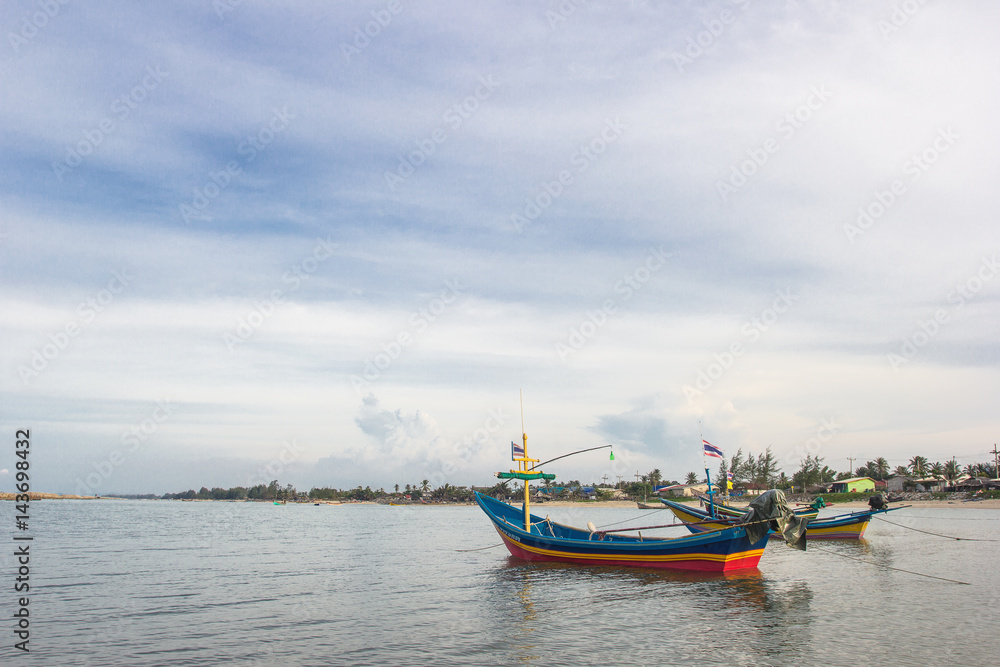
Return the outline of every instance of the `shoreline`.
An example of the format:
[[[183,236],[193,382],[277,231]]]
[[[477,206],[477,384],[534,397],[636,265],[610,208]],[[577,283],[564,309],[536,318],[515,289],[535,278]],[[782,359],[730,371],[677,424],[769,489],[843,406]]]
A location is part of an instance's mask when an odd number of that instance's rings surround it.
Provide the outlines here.
[[[892,508],[903,505],[915,508],[953,508],[1000,509],[1000,499],[985,499],[983,500],[914,500],[891,503]],[[533,510],[545,507],[572,508],[594,507],[601,508],[629,508],[641,510],[637,505],[637,501],[623,500],[585,501],[552,500],[532,503]],[[130,500],[125,498],[86,496],[30,492],[30,501],[47,500]],[[362,501],[356,502],[346,501],[312,500],[307,502],[287,502],[292,505],[377,505],[390,506],[389,503],[381,503],[374,501]],[[475,506],[475,502],[469,503],[410,502],[396,504],[392,506],[410,507]],[[863,501],[849,501],[828,504],[827,509],[864,509],[869,506]],[[191,502],[257,502],[265,504],[274,504],[271,500],[262,501],[194,499]],[[12,501],[16,498],[14,493],[0,492],[0,501]],[[157,499],[143,499],[167,502],[188,502],[184,500],[165,500]],[[746,507],[748,503],[731,503],[735,507]],[[691,502],[691,506],[699,506],[697,502]],[[516,499],[512,504],[521,505]],[[660,508],[641,511],[656,511]]]

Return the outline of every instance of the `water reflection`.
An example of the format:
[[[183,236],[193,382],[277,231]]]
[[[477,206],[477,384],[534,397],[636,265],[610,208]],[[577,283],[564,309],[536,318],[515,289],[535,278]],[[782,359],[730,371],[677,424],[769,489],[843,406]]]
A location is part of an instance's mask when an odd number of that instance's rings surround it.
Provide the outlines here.
[[[489,569],[483,613],[492,628],[500,649],[511,662],[528,665],[540,664],[539,657],[572,650],[577,645],[603,643],[604,652],[576,658],[576,664],[614,664],[634,662],[647,651],[682,650],[691,658],[712,663],[718,656],[703,652],[714,646],[739,647],[738,655],[750,662],[782,663],[802,655],[814,617],[811,608],[813,592],[805,581],[777,583],[757,569],[728,573],[705,573],[621,567],[584,567],[558,563],[530,563],[511,557]]]

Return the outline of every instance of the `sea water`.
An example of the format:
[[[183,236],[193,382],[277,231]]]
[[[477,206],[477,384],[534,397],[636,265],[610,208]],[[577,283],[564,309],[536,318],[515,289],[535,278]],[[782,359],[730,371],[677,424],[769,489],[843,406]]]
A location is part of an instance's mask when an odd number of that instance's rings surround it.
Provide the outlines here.
[[[722,576],[633,568],[530,564],[510,557],[479,507],[331,505],[104,500],[100,501],[40,501],[31,503],[30,653],[16,650],[14,531],[6,532],[0,574],[1,664],[58,666],[235,665],[858,665],[995,665],[1000,645],[1000,573],[1000,510],[904,508],[872,523],[863,541],[815,541],[804,554],[772,540],[757,568]],[[535,511],[562,523],[647,526],[672,522],[669,512],[619,508],[539,506]],[[0,503],[0,521],[14,527],[14,503]],[[917,532],[903,526],[960,537],[994,541],[959,541]],[[686,535],[681,527],[661,530],[659,534]]]

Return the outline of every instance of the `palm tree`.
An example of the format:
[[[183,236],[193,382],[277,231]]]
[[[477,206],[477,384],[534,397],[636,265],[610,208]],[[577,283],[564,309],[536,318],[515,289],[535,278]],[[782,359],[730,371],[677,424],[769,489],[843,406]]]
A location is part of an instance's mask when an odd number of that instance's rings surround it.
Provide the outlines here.
[[[901,466],[897,466],[893,472],[893,476],[908,476],[909,472],[908,467],[900,465]]]
[[[656,468],[648,474],[649,483],[655,488],[655,487],[659,486],[662,479],[662,475],[660,469]]]
[[[740,447],[731,458],[729,462],[727,472],[732,472],[734,476],[734,481],[740,481],[742,473],[743,461],[743,455],[742,450]]]
[[[883,457],[878,457],[877,459],[869,464],[869,469],[875,473],[877,479],[884,481],[889,475],[889,465],[887,460]]]
[[[395,493],[397,493],[398,495],[400,487],[398,483],[396,483],[394,487]]]
[[[909,466],[914,476],[920,478],[925,477],[928,471],[928,459],[925,457],[917,455],[910,459]]]
[[[429,480],[425,479],[421,481],[420,488],[423,492],[427,492],[430,489]]]
[[[697,474],[694,472],[687,472],[685,484],[689,485],[698,484],[698,479]]]
[[[944,465],[940,462],[936,462],[929,465],[928,470],[929,473],[934,476],[940,476],[944,475],[945,469]]]
[[[945,464],[944,469],[944,473],[948,480],[952,481],[959,476],[961,470],[959,466],[953,458]]]

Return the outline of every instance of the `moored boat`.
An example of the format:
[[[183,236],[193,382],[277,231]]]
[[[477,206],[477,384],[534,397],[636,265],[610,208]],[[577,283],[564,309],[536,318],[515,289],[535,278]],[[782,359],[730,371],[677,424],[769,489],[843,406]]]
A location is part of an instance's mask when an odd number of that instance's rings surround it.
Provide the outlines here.
[[[526,519],[523,510],[476,492],[476,501],[491,520],[511,555],[528,561],[551,561],[587,565],[612,565],[717,572],[723,572],[756,567],[767,543],[766,537],[751,544],[744,527],[726,526],[718,530],[674,538],[654,538],[640,535],[636,536],[569,527],[529,513]]]
[[[756,568],[767,542],[767,528],[758,520],[753,525],[723,526],[718,530],[677,537],[650,537],[647,530],[667,527],[654,526],[600,530],[589,523],[586,530],[564,525],[530,514],[530,481],[554,480],[555,475],[542,473],[538,460],[527,455],[527,436],[524,432],[522,410],[522,444],[511,443],[511,459],[519,464],[517,468],[495,474],[500,479],[524,481],[524,499],[521,509],[478,492],[474,493],[476,501],[489,518],[512,556],[530,561],[551,561],[582,565],[609,565],[717,572]],[[567,454],[545,462],[547,463],[573,454]]]
[[[866,531],[872,516],[901,508],[888,508],[879,510],[867,510],[826,518],[810,520],[806,528],[806,540],[823,539],[861,539]],[[661,502],[671,509],[674,515],[683,522],[692,533],[696,533],[711,531],[734,525],[739,517],[719,516],[716,506],[717,515],[714,517],[708,512],[662,498]]]

